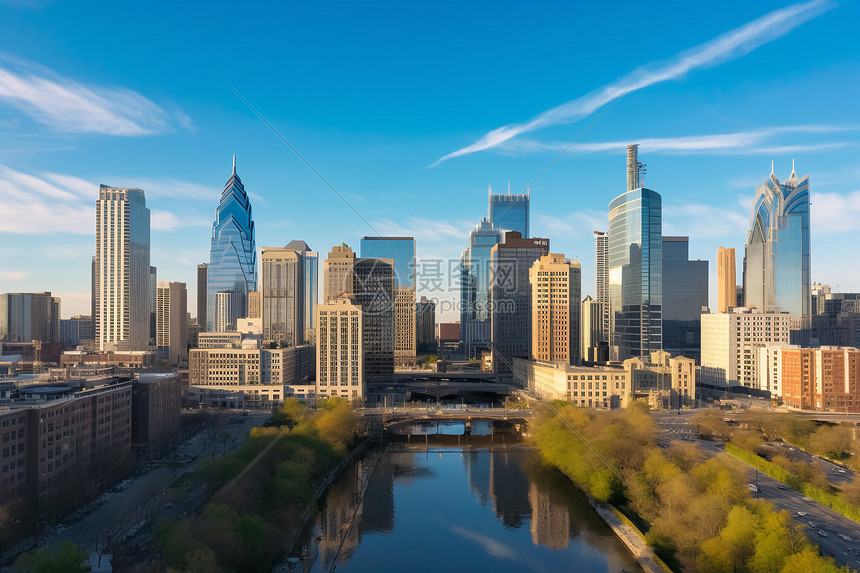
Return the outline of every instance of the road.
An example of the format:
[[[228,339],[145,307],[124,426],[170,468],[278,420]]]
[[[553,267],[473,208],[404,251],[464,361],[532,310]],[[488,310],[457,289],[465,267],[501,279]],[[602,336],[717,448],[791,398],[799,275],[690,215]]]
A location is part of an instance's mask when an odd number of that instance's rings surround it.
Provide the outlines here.
[[[168,485],[183,474],[197,469],[207,457],[234,450],[251,429],[263,423],[271,416],[268,412],[232,417],[240,423],[224,423],[222,439],[213,439],[205,429],[179,447],[181,454],[197,458],[185,467],[179,468],[161,465],[131,479],[127,486],[116,492],[107,492],[86,507],[91,512],[75,523],[63,523],[64,530],[57,534],[51,533],[58,524],[50,524],[42,539],[47,547],[55,547],[64,541],[70,541],[92,553],[111,553],[114,543],[136,543],[151,533],[151,526],[162,517],[172,514],[179,510],[179,505],[166,509]],[[138,529],[136,537],[129,539],[127,535],[131,529]]]
[[[833,557],[838,565],[847,565],[860,571],[860,525],[836,512],[808,498],[778,481],[744,463],[748,473],[749,483],[758,485],[757,497],[770,501],[776,509],[788,511],[797,522],[805,526],[810,542],[820,546],[822,554]],[[707,456],[712,457],[725,452],[722,444],[698,439],[695,426],[688,422],[694,411],[685,411],[681,414],[660,412],[652,414],[659,427],[659,438],[663,443],[680,440],[696,443]],[[838,472],[839,466],[795,448],[789,451],[799,459],[822,462],[828,468],[828,477],[838,484],[853,478],[853,473],[847,470],[843,473]]]

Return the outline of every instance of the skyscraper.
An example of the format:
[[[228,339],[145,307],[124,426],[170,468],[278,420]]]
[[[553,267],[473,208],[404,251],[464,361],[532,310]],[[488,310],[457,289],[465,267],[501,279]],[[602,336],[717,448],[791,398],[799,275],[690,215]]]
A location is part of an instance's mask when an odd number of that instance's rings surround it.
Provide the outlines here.
[[[722,313],[727,312],[730,307],[736,306],[737,293],[736,290],[736,273],[735,248],[725,248],[720,246],[717,253],[718,275],[718,312]]]
[[[152,299],[150,280],[150,210],[146,207],[145,194],[141,189],[117,188],[100,185],[100,198],[96,201],[95,312],[94,318],[96,342],[100,350],[144,350],[149,348],[151,331]]]
[[[156,344],[159,350],[171,365],[177,365],[188,361],[188,328],[187,291],[185,283],[160,281],[157,285],[157,306],[156,321],[157,325]]]
[[[580,364],[580,320],[581,268],[578,261],[570,261],[561,254],[552,253],[541,257],[532,265],[529,274],[531,289],[532,310],[531,314],[532,328],[531,358],[534,360],[560,362],[576,365]]]
[[[598,349],[601,336],[601,331],[602,325],[601,318],[601,305],[588,294],[582,303],[581,318],[581,357],[583,361],[594,362],[598,361]]]
[[[286,245],[286,248],[293,249],[302,254],[303,264],[303,277],[304,281],[303,290],[303,303],[304,307],[303,312],[304,320],[302,337],[304,341],[312,340],[308,331],[315,329],[316,307],[318,303],[319,277],[319,253],[311,249],[306,242],[299,240],[294,240]]]
[[[156,345],[157,327],[156,323],[157,299],[157,267],[150,266],[149,281],[149,285],[151,297],[150,332],[150,346]]]
[[[0,339],[9,342],[29,342],[33,341],[48,342],[55,342],[60,340],[60,298],[52,296],[50,292],[41,293],[12,293],[0,294]]]
[[[344,292],[352,294],[354,290],[354,276],[355,254],[348,245],[342,243],[333,247],[323,265],[324,273],[323,281],[324,285],[324,293],[323,302],[325,303],[337,297]]]
[[[207,317],[207,272],[208,266],[205,262],[197,266],[197,323],[202,328],[206,328],[208,324]]]
[[[319,331],[317,350],[317,393],[323,396],[338,396],[354,401],[363,399],[365,395],[363,332],[363,309],[348,295],[342,294],[317,307],[317,322]]]
[[[417,352],[435,352],[437,348],[435,331],[436,315],[435,316],[436,305],[435,301],[428,299],[423,295],[420,301],[416,301],[416,337],[417,341],[416,346]]]
[[[628,146],[627,190],[609,203],[609,282],[611,333],[610,347],[613,360],[622,360],[636,356],[649,357],[651,350],[662,350],[662,211],[661,196],[654,191],[640,186],[639,175],[643,165],[638,160],[637,145]]]
[[[507,231],[503,243],[498,243],[491,249],[490,288],[492,359],[494,370],[500,379],[513,377],[512,366],[513,358],[528,358],[530,352],[531,336],[531,285],[529,279],[529,271],[535,261],[542,256],[549,254],[550,239],[538,238],[527,239],[521,237],[519,232]]]
[[[529,238],[529,226],[530,194],[528,190],[523,194],[511,194],[509,185],[507,194],[493,194],[489,187],[489,205],[488,218],[493,228],[501,232],[510,231],[520,232],[522,238]]]
[[[250,202],[243,185],[236,171],[236,159],[234,154],[233,171],[222,193],[213,224],[207,282],[207,331],[227,331],[236,329],[236,319],[247,317],[248,293],[257,289],[255,232]]]
[[[479,357],[481,350],[489,350],[491,345],[491,326],[489,300],[491,250],[501,239],[501,232],[494,228],[489,219],[484,218],[469,234],[469,245],[461,256],[461,310],[460,333],[465,353],[469,357]]]
[[[302,254],[291,248],[263,247],[261,251],[262,283],[261,291],[263,340],[277,343],[289,347],[299,345],[304,339],[304,264]]]
[[[415,313],[416,291],[415,266],[416,251],[415,240],[411,237],[362,237],[361,242],[361,258],[393,259],[394,267],[395,342],[394,349],[395,365],[400,366],[414,365],[416,358],[416,317]]]
[[[394,263],[393,259],[375,258],[360,258],[355,261],[354,270],[354,301],[362,307],[363,321],[364,376],[366,382],[390,382],[394,372],[395,324],[394,285]]]
[[[754,307],[766,312],[778,310],[808,319],[811,314],[810,245],[810,213],[809,176],[799,179],[793,166],[789,178],[782,184],[772,171],[766,182],[757,188],[745,249],[744,268],[744,284],[745,306]]]
[[[609,248],[608,235],[606,232],[594,230],[595,242],[595,284],[596,302],[599,306],[600,320],[600,339],[595,341],[594,347],[599,341],[608,342],[610,339],[610,324],[609,269],[608,261],[609,257],[608,246]]]
[[[689,260],[689,238],[663,236],[662,241],[662,345],[664,350],[674,355],[679,355],[699,361],[701,352],[701,316],[703,308],[708,306],[708,260]]]

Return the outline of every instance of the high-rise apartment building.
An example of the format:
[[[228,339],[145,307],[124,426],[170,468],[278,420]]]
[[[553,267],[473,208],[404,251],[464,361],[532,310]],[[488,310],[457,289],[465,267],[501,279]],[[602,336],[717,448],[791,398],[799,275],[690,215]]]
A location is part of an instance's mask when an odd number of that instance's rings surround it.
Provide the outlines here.
[[[417,340],[416,347],[418,353],[434,352],[437,350],[436,337],[435,318],[436,302],[428,299],[423,295],[420,301],[416,302],[416,336]]]
[[[157,327],[157,320],[156,316],[157,304],[157,267],[150,266],[149,285],[151,297],[150,330],[150,346],[156,345]]]
[[[363,315],[362,307],[347,295],[341,295],[317,307],[318,340],[317,353],[317,376],[316,393],[321,396],[342,397],[352,401],[362,401],[366,393],[364,380]]]
[[[157,304],[156,321],[157,325],[156,344],[159,350],[172,366],[188,362],[188,328],[187,291],[185,283],[160,281],[157,285]]]
[[[52,296],[50,292],[41,293],[12,293],[0,294],[0,340],[8,342],[29,342],[33,341],[48,342],[55,342],[60,340],[60,298]]]
[[[416,252],[415,240],[411,237],[362,237],[361,242],[361,258],[391,259],[394,264],[394,292],[395,322],[394,357],[396,366],[410,366],[416,363],[416,317],[415,312],[416,290],[415,266]]]
[[[96,344],[100,350],[149,350],[152,331],[152,294],[150,256],[150,210],[146,207],[145,194],[141,189],[118,188],[101,185],[99,198],[96,204],[95,307],[94,323]]]
[[[701,314],[708,305],[708,260],[689,260],[689,238],[664,236],[662,240],[662,348],[673,355],[680,355],[698,361],[700,357]]]
[[[355,254],[348,245],[342,243],[333,247],[323,265],[324,273],[323,302],[326,303],[345,292],[350,294],[354,293],[354,276]]]
[[[758,368],[759,348],[769,344],[789,344],[792,321],[795,317],[781,313],[766,313],[759,310],[736,307],[726,313],[706,314],[701,315],[701,348],[702,382],[707,385],[724,387],[729,386],[758,387]]]
[[[263,247],[261,251],[262,269],[261,277],[262,281],[261,293],[262,307],[263,340],[272,342],[285,346],[296,346],[304,340],[304,264],[302,254],[291,248]]]
[[[204,328],[208,326],[207,315],[207,298],[208,266],[205,262],[197,266],[197,314],[196,316],[197,324]]]
[[[316,307],[318,303],[319,265],[319,253],[311,249],[306,242],[299,240],[294,240],[287,244],[286,248],[293,249],[302,254],[304,283],[303,287],[303,315],[304,319],[302,336],[305,341],[314,340],[311,331],[315,329]]]
[[[530,352],[532,299],[529,272],[533,264],[541,257],[550,254],[549,239],[541,238],[523,238],[518,231],[506,231],[503,242],[496,244],[491,250],[490,283],[490,308],[492,352],[492,360],[494,371],[500,379],[511,379],[513,375],[512,368],[512,358],[527,358]]]
[[[717,255],[718,275],[718,312],[728,312],[729,308],[736,306],[737,295],[736,288],[736,273],[735,248],[726,248],[719,246]]]
[[[394,260],[385,258],[360,258],[355,261],[353,278],[354,282],[354,300],[362,309],[363,323],[364,375],[365,382],[388,382],[393,378],[394,369],[395,329]]]
[[[489,203],[488,218],[493,228],[501,232],[512,231],[520,233],[521,238],[528,238],[530,231],[529,227],[530,195],[528,190],[522,194],[511,194],[509,185],[507,194],[494,194],[489,187]]]
[[[801,179],[797,175],[792,164],[792,171],[788,179],[781,183],[772,171],[767,181],[757,188],[745,249],[743,282],[746,307],[754,307],[766,312],[785,312],[807,319],[811,314],[810,245],[810,203],[808,175]]]
[[[492,248],[501,241],[501,232],[493,227],[489,219],[485,218],[469,234],[469,245],[461,256],[461,264],[460,285],[461,289],[460,332],[463,349],[467,356],[473,358],[480,356],[481,351],[491,349],[491,322],[489,302],[491,255]]]
[[[234,154],[232,173],[222,192],[220,202],[216,211],[211,238],[210,257],[207,272],[207,331],[223,331],[236,329],[236,319],[246,317],[248,308],[248,293],[257,290],[257,279],[255,233],[250,202],[243,184],[236,171],[236,159]]]
[[[532,327],[531,358],[535,360],[566,363],[576,365],[580,363],[580,332],[581,268],[578,262],[565,259],[563,255],[553,253],[540,257],[532,266],[529,273],[531,288],[532,306],[531,317]]]
[[[628,189],[609,203],[609,281],[611,336],[610,347],[613,360],[622,360],[636,356],[647,356],[652,350],[662,350],[662,203],[660,194],[639,185],[639,174],[643,165],[638,161],[637,145],[628,146]]]
[[[592,362],[600,361],[598,354],[598,349],[602,334],[602,326],[601,305],[588,294],[583,301],[581,307],[581,357],[583,361]]]
[[[595,285],[596,301],[600,308],[600,338],[598,342],[609,342],[611,329],[610,310],[609,281],[609,247],[608,234],[605,232],[594,230],[595,246]]]

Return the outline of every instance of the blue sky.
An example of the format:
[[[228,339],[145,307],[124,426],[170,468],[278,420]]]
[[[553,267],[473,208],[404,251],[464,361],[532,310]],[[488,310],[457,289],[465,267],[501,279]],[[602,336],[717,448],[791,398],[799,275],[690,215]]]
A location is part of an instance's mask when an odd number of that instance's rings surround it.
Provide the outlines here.
[[[253,206],[258,246],[279,246],[300,238],[322,254],[343,240],[358,250],[360,236],[377,234],[416,236],[419,260],[458,260],[470,230],[487,212],[487,190],[521,192],[531,183],[532,235],[551,238],[551,249],[583,262],[583,295],[594,292],[593,229],[606,229],[607,203],[625,188],[625,144],[640,143],[640,158],[648,165],[645,183],[664,197],[664,234],[690,235],[691,257],[711,260],[711,299],[715,300],[717,246],[735,246],[740,270],[751,201],[774,161],[777,177],[787,178],[794,158],[799,175],[809,174],[812,197],[812,278],[842,291],[860,291],[856,246],[860,233],[860,118],[855,101],[860,90],[860,3],[817,0],[795,4],[771,2],[578,4],[569,2],[304,3],[130,3],[0,0],[0,247],[0,292],[49,290],[63,297],[62,316],[89,312],[89,261],[94,251],[94,205],[100,184],[142,187],[153,212],[152,259],[160,280],[186,281],[194,310],[197,263],[207,262],[212,218],[234,154]],[[228,83],[244,96],[350,204],[345,204],[235,95]],[[559,161],[535,181],[543,170],[620,92],[625,92]],[[450,301],[457,296],[452,288],[418,293]]]

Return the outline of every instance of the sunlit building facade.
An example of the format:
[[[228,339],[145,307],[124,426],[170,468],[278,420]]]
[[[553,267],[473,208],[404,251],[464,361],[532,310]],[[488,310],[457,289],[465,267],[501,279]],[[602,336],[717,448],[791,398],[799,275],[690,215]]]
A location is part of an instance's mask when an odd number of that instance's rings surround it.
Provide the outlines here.
[[[210,259],[207,270],[207,331],[222,331],[235,329],[237,318],[246,318],[248,309],[248,293],[257,290],[257,280],[255,234],[250,201],[236,170],[236,161],[234,156],[233,171],[222,193],[220,203],[216,211],[211,240]]]

